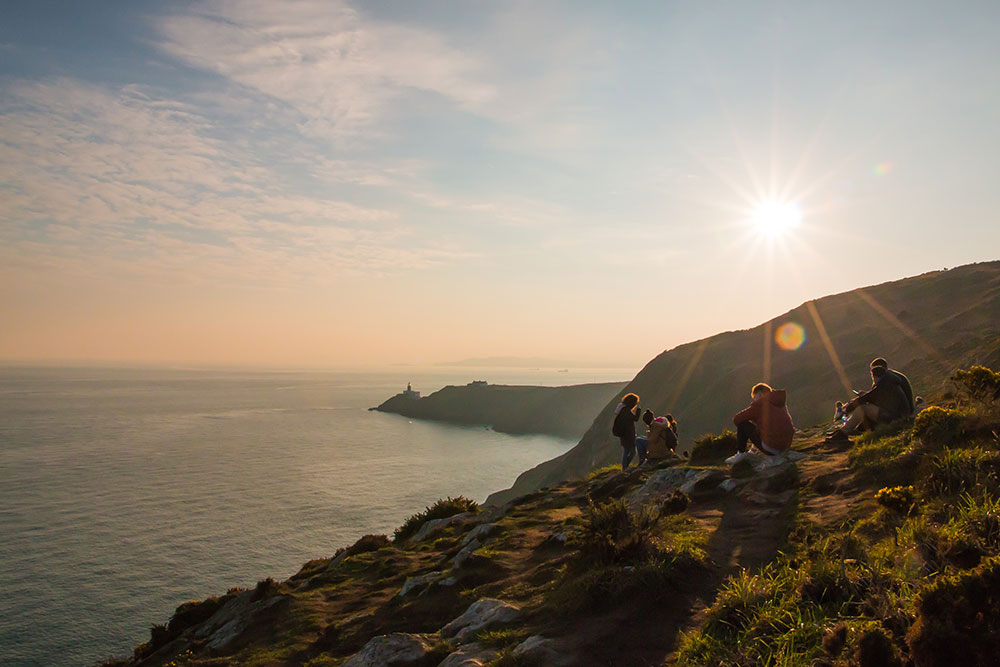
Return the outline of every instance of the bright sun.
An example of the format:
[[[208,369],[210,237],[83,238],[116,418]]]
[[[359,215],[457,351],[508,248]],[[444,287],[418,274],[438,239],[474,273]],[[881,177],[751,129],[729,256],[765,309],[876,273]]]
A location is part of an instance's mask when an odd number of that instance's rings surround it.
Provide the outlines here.
[[[766,200],[759,203],[753,210],[750,217],[751,224],[759,230],[770,236],[779,236],[800,224],[802,218],[801,209],[797,203],[789,201]]]

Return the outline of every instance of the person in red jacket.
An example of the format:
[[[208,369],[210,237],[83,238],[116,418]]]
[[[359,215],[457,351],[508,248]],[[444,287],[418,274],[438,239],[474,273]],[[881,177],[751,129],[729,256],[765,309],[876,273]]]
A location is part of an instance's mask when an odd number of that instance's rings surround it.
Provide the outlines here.
[[[782,390],[774,390],[766,383],[757,383],[751,390],[752,402],[747,408],[733,416],[733,421],[737,428],[737,438],[738,452],[725,460],[728,464],[732,465],[747,457],[747,442],[752,442],[761,453],[772,456],[781,454],[789,449],[794,433],[794,428],[791,416],[786,406],[786,392]]]

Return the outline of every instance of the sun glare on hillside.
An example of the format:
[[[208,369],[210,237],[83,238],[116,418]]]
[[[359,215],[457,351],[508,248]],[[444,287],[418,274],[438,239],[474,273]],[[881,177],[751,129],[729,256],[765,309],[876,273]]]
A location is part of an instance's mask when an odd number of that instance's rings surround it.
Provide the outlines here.
[[[796,202],[789,201],[766,200],[757,204],[751,213],[749,221],[758,230],[772,237],[780,236],[799,225],[803,219],[800,207]]]

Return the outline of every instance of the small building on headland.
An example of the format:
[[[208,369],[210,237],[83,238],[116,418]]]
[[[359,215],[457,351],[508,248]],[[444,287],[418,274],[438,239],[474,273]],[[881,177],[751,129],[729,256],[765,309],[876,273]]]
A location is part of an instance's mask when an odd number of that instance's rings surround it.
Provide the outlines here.
[[[401,395],[405,398],[414,399],[420,399],[420,392],[412,389],[411,383],[407,383],[407,388],[403,391]]]
[[[483,380],[476,380],[469,383],[468,382],[468,386],[485,386],[488,384],[487,381]]]

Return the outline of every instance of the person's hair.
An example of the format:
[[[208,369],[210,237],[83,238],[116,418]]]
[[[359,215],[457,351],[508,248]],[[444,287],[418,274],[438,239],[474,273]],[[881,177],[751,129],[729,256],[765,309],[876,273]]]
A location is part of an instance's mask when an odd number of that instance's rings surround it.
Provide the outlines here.
[[[621,400],[622,403],[629,407],[633,407],[639,403],[639,396],[634,393],[627,393]]]
[[[751,396],[755,395],[759,392],[771,392],[772,388],[768,384],[761,382],[754,385],[751,391]]]
[[[667,414],[665,417],[668,422],[673,422],[674,420],[672,414]]]
[[[654,418],[654,414],[650,409],[646,409],[642,416],[642,421],[648,426],[651,424]]]
[[[838,409],[843,407],[844,405],[845,404],[841,401],[837,401],[836,404],[836,406]]]
[[[870,368],[880,367],[888,369],[887,361],[883,358],[880,357],[873,360],[870,364]]]
[[[879,379],[883,377],[888,373],[886,367],[880,366],[871,366],[871,373],[874,379]]]

